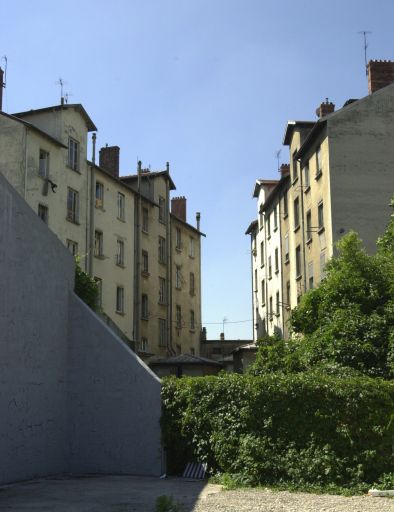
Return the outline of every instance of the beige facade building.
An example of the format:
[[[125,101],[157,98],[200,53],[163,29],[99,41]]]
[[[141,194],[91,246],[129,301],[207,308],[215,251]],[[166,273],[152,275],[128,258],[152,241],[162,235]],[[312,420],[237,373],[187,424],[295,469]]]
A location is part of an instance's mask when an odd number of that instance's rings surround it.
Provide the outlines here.
[[[258,212],[269,212],[276,204],[279,208],[281,239],[280,259],[282,282],[282,302],[283,334],[287,337],[289,311],[299,303],[301,295],[318,284],[324,276],[326,262],[335,254],[335,242],[351,230],[358,232],[367,250],[373,253],[377,238],[384,230],[390,215],[389,202],[394,193],[394,147],[392,143],[392,135],[394,131],[394,62],[372,61],[369,65],[369,95],[359,100],[349,99],[340,110],[335,111],[334,105],[326,99],[317,110],[318,121],[291,121],[287,124],[283,144],[289,147],[290,167],[287,173],[282,171],[282,178],[258,206]],[[252,262],[252,270],[258,274],[258,263],[261,258],[260,244],[256,242],[256,255]],[[247,233],[258,240],[257,224],[252,223]],[[260,323],[265,319],[256,318],[255,338],[259,336]],[[253,303],[254,312],[261,309],[254,296]],[[267,333],[272,333],[268,324]]]
[[[92,162],[87,159],[88,134],[97,130],[81,104],[61,104],[61,105],[9,115],[0,110],[0,171],[72,253],[80,257],[82,268],[96,280],[99,288],[99,304],[103,317],[108,324],[146,358],[157,356],[165,357],[179,353],[199,353],[199,338],[201,327],[201,231],[186,222],[186,199],[182,197],[184,215],[170,214],[170,194],[175,186],[170,176],[168,163],[165,171],[153,172],[139,168],[134,176],[119,176],[119,146],[104,147],[100,151],[99,166],[95,162],[95,133],[93,137],[93,151]]]

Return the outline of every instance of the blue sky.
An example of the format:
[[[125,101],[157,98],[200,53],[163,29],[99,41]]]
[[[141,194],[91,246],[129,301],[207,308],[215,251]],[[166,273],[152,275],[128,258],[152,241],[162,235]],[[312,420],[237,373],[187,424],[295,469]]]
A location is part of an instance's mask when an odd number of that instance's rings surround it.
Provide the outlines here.
[[[203,321],[210,339],[218,338],[224,316],[228,319],[225,328],[226,339],[252,338],[250,247],[244,232],[256,215],[256,205],[251,196],[255,180],[262,177],[273,179],[278,176],[275,152],[282,148],[280,162],[289,162],[289,157],[282,141],[286,121],[291,119],[314,120],[316,107],[327,97],[339,108],[349,98],[360,98],[367,94],[362,37],[358,31],[369,30],[368,58],[394,60],[394,1],[338,0],[325,1],[211,0],[84,0],[52,1],[0,0],[2,23],[0,34],[0,54],[8,57],[8,71],[4,110],[10,113],[57,104],[60,96],[59,76],[65,80],[70,103],[82,103],[98,128],[98,145],[119,145],[121,149],[121,174],[135,172],[137,159],[153,169],[164,169],[167,160],[177,188],[176,195],[185,195],[188,200],[188,221],[195,224],[195,212],[201,211],[201,228],[208,236],[203,242],[202,270],[203,302]]]

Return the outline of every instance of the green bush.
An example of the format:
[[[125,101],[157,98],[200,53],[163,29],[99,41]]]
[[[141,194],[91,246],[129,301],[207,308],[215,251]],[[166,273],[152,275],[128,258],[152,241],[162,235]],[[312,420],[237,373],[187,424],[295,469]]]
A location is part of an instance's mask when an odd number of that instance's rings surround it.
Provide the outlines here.
[[[169,379],[163,379],[163,403],[162,426],[163,438],[167,451],[169,472],[181,472],[188,461],[197,460],[207,462],[211,471],[235,475],[238,482],[248,484],[289,482],[294,483],[353,486],[363,482],[375,482],[382,474],[391,472],[393,461],[391,446],[394,426],[390,421],[394,405],[394,384],[386,381],[359,376],[342,378],[330,377],[317,372],[293,374],[275,373],[258,376],[248,375],[222,374],[216,377]]]
[[[74,291],[91,309],[95,310],[97,309],[98,289],[97,284],[93,278],[91,277],[81,269],[80,262],[78,256],[75,260],[75,280]]]

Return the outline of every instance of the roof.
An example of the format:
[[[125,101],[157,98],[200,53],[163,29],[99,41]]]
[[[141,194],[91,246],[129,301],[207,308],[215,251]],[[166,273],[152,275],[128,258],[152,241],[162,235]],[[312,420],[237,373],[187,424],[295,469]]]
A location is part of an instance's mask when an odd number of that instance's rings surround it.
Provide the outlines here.
[[[285,132],[283,140],[283,145],[290,145],[290,141],[294,130],[296,126],[303,127],[308,128],[306,127],[310,127],[312,128],[315,123],[315,121],[299,121],[291,120],[293,121],[288,121]]]
[[[248,351],[254,351],[258,349],[257,345],[254,343],[248,343],[250,344],[243,345],[233,350],[232,353],[245,350]]]
[[[2,111],[0,111],[0,115],[4,116],[17,122],[21,123],[30,129],[49,140],[51,142],[59,146],[67,149],[68,147],[65,145],[60,141],[34,125],[24,120],[19,118],[14,115],[8,114]]]
[[[258,226],[258,222],[257,219],[255,220],[253,220],[248,227],[245,233],[247,236],[247,234],[251,234],[256,230]]]
[[[206,234],[202,232],[187,222],[181,219],[177,216],[174,214],[170,212],[170,216],[186,226],[187,227],[196,233],[202,236],[206,237]]]
[[[272,190],[270,192],[266,199],[266,200],[261,206],[261,211],[263,211],[267,210],[274,200],[274,199],[277,195],[282,189],[285,183],[285,182],[290,180],[290,176],[291,175],[287,174],[283,176],[282,176],[280,180],[277,183],[276,187]]]
[[[170,190],[174,190],[177,188],[176,187],[168,171],[164,171],[155,171],[143,172],[141,173],[141,177],[142,179],[147,178],[160,176],[164,176],[168,178],[170,183]],[[138,174],[132,174],[134,175],[129,175],[123,176],[120,178],[126,182],[129,181],[136,181],[138,178]]]
[[[155,366],[170,365],[175,366],[190,365],[194,365],[217,366],[221,367],[224,366],[220,363],[211,359],[206,358],[189,354],[180,354],[180,355],[164,358],[157,359],[150,362],[149,363],[150,366]]]
[[[64,104],[62,105],[57,105],[49,107],[46,107],[38,109],[32,109],[28,111],[13,114],[14,116],[19,117],[23,117],[40,113],[51,112],[61,110],[65,110],[73,108],[79,112],[84,119],[87,125],[89,131],[97,131],[97,129],[93,122],[82,105],[83,104]]]
[[[278,182],[280,180],[274,180],[258,179],[256,181],[252,197],[257,198],[259,193],[261,186],[265,185],[271,186],[269,185],[275,186]]]

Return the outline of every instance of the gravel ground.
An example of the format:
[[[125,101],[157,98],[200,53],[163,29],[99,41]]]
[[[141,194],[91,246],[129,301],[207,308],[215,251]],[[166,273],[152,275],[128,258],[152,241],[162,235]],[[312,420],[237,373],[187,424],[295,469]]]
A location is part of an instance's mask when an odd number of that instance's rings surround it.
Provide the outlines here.
[[[364,496],[348,497],[333,495],[318,495],[306,493],[275,492],[268,490],[238,490],[236,491],[225,491],[209,495],[204,499],[198,502],[192,510],[192,512],[311,512],[394,512],[394,499]]]

